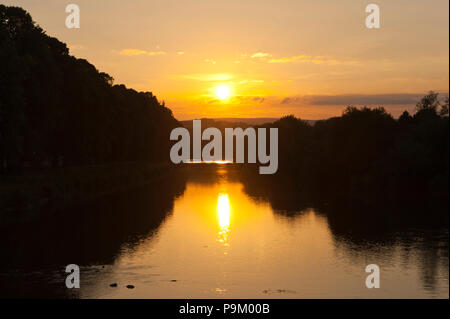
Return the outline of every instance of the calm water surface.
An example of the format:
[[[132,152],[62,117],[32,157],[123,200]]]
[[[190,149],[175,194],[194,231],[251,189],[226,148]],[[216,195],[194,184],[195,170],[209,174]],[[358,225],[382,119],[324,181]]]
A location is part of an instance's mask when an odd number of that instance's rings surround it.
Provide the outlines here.
[[[214,182],[188,181],[185,192],[174,203],[173,211],[155,232],[141,239],[138,244],[131,247],[123,246],[115,262],[101,276],[94,273],[80,294],[82,298],[101,297],[202,298],[206,297],[243,298],[278,298],[403,297],[409,298],[426,297],[448,297],[448,255],[440,254],[445,236],[436,238],[435,256],[430,256],[421,243],[420,232],[414,231],[410,234],[393,234],[397,239],[394,244],[387,246],[375,243],[366,250],[360,250],[345,239],[337,241],[331,232],[326,217],[311,209],[299,212],[294,216],[283,216],[274,212],[268,202],[252,199],[244,193],[242,183],[228,180],[226,166],[217,170],[219,177]],[[372,263],[378,264],[382,271],[381,288],[368,290],[365,286],[365,266]],[[123,288],[127,283],[137,286],[133,291]],[[111,282],[120,283],[116,290],[108,287]],[[402,236],[409,238],[402,241]],[[433,276],[430,283],[428,276]]]
[[[91,221],[99,227],[85,230],[89,238],[67,239],[66,249],[63,241],[60,246],[51,245],[53,252],[42,258],[44,266],[40,269],[39,263],[35,262],[35,269],[22,271],[21,274],[28,273],[27,282],[33,282],[39,275],[39,282],[52,282],[48,290],[64,281],[63,264],[78,263],[81,267],[81,289],[71,295],[61,289],[63,295],[84,298],[421,298],[449,298],[448,230],[430,231],[411,229],[391,233],[381,240],[354,240],[350,235],[334,234],[326,216],[313,209],[307,209],[288,215],[274,211],[268,201],[253,198],[246,194],[243,184],[238,180],[229,178],[228,165],[221,165],[213,172],[214,176],[188,177],[183,189],[168,207],[145,206],[137,219],[130,210],[124,215],[129,221],[122,226],[130,232],[123,236],[118,234],[122,221],[115,226],[99,220]],[[381,289],[367,289],[365,285],[365,266],[374,263],[381,267]],[[135,232],[133,228],[146,224],[145,215],[155,214],[156,209],[167,211],[153,228]],[[120,236],[113,248],[104,248],[105,242]],[[18,294],[29,292],[30,287],[22,287]],[[65,249],[64,258],[59,256],[58,249]],[[135,285],[135,289],[126,289],[129,284]],[[118,287],[110,287],[110,283],[117,283]],[[109,230],[100,230],[103,224]],[[97,258],[101,251],[106,255]],[[10,276],[7,271],[3,271],[4,276]],[[53,262],[44,262],[45,257]]]

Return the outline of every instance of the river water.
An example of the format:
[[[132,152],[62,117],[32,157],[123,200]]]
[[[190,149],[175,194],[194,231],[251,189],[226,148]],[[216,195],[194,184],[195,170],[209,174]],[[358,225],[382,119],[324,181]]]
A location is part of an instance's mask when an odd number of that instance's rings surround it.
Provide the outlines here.
[[[231,165],[217,165],[217,169],[209,170],[207,174],[190,174],[176,187],[172,189],[171,181],[158,183],[157,187],[146,189],[98,204],[92,204],[71,210],[71,219],[60,214],[43,221],[29,223],[24,233],[23,225],[14,225],[8,228],[10,238],[3,248],[10,253],[7,265],[0,268],[3,295],[19,297],[28,296],[94,298],[449,298],[448,230],[411,228],[390,231],[374,238],[367,238],[340,231],[336,233],[327,216],[310,207],[288,214],[276,211],[268,200],[248,194],[243,183],[237,178],[230,178]],[[65,276],[64,265],[73,263],[81,267],[81,288],[69,290],[64,287]],[[371,263],[380,267],[380,289],[368,289],[365,284],[367,274],[365,269]]]

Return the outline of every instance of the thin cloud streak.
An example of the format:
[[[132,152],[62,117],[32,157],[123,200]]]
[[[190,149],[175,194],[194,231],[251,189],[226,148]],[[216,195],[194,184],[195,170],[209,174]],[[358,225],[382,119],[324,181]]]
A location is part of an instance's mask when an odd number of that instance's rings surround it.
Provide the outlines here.
[[[168,53],[164,51],[150,51],[135,49],[124,49],[119,52],[120,55],[131,56],[149,55],[151,56],[164,55]]]
[[[211,82],[218,81],[227,81],[232,79],[233,77],[232,75],[228,74],[216,73],[218,74],[196,74],[182,75],[179,77],[186,79],[201,81]]]
[[[310,95],[300,96],[286,97],[281,100],[281,104],[285,104],[314,105],[318,106],[325,105],[337,105],[341,106],[350,105],[377,105],[381,106],[386,105],[415,105],[425,93],[396,93],[392,94],[360,94],[338,95]],[[441,95],[448,96],[448,92]]]

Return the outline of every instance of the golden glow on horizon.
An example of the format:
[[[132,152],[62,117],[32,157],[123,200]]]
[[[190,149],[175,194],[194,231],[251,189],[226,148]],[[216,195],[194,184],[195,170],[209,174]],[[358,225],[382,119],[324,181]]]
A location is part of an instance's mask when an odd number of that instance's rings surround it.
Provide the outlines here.
[[[191,160],[184,163],[189,164],[222,164],[228,164],[233,162],[226,160],[209,161],[205,161]]]
[[[231,95],[231,91],[229,87],[230,86],[225,85],[221,85],[216,88],[216,95],[220,100],[224,100],[228,99]]]
[[[345,107],[351,104],[364,105],[369,101],[377,106],[383,104],[393,116],[398,116],[405,110],[414,111],[416,100],[400,108],[397,104],[401,96],[386,97],[391,94],[424,94],[431,89],[443,93],[448,92],[448,0],[431,7],[424,1],[412,1],[408,6],[412,12],[421,12],[422,24],[415,23],[413,16],[402,14],[403,6],[391,4],[389,11],[396,19],[389,22],[389,27],[375,32],[364,27],[364,8],[349,2],[344,5],[338,1],[326,0],[327,4],[310,1],[292,1],[287,5],[281,5],[276,1],[266,1],[262,6],[244,5],[242,1],[210,2],[206,11],[202,1],[179,2],[175,11],[169,3],[161,2],[157,14],[149,20],[147,15],[153,8],[151,1],[143,1],[139,6],[113,5],[105,16],[101,5],[85,11],[84,19],[121,19],[123,10],[129,12],[123,24],[99,23],[97,32],[76,36],[60,22],[61,17],[57,10],[49,10],[36,2],[23,0],[9,0],[5,2],[22,2],[39,24],[48,26],[48,34],[58,34],[61,41],[68,43],[71,54],[87,60],[99,69],[115,78],[115,82],[136,90],[152,92],[171,109],[178,120],[191,120],[195,118],[277,118],[291,114],[304,119],[318,120],[340,115]],[[285,17],[275,24],[267,24],[265,20],[278,16]],[[424,39],[421,48],[433,48],[433,50],[417,50],[417,38]],[[178,26],[170,21],[177,21],[184,26],[181,33]],[[352,95],[362,95],[358,100],[347,98]],[[333,41],[323,41],[323,35],[327,35]],[[380,58],[374,59],[375,50]],[[110,34],[115,37],[98,37]],[[223,21],[233,21],[231,26]],[[165,26],[155,30],[156,25]],[[319,17],[322,23],[316,24]]]

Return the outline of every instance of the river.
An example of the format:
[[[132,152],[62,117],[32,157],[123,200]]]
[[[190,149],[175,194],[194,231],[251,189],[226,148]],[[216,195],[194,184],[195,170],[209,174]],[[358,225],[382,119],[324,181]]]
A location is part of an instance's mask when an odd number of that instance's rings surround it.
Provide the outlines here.
[[[249,195],[240,179],[231,176],[232,165],[217,165],[205,174],[191,173],[178,185],[172,188],[171,181],[98,203],[84,205],[37,222],[8,227],[9,240],[1,245],[9,262],[0,267],[0,281],[3,295],[17,297],[29,296],[91,298],[449,298],[448,229],[421,229],[416,227],[383,233],[381,237],[363,237],[334,231],[327,216],[312,207],[288,214],[276,211],[268,200]],[[68,264],[78,264],[81,269],[81,288],[69,290],[64,287],[65,275],[64,266]],[[365,269],[371,263],[380,267],[380,288],[368,289],[365,284],[367,274]]]

